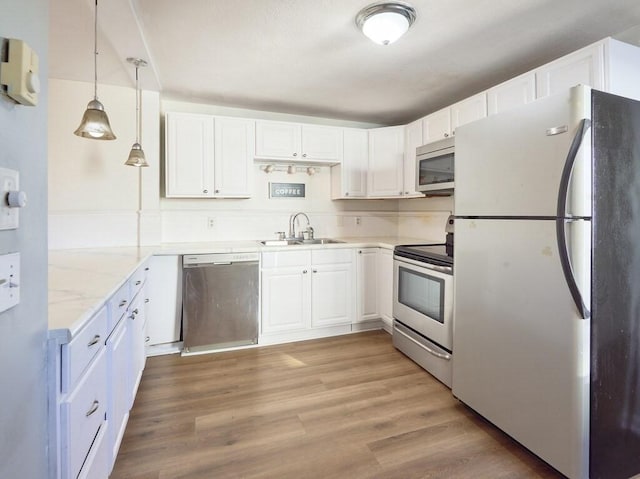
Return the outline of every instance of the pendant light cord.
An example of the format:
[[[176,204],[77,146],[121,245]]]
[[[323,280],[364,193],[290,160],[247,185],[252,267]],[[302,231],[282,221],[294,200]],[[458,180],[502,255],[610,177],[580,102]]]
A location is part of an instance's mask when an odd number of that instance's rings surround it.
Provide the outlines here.
[[[98,21],[97,23],[98,15],[98,0],[95,0],[94,23],[94,99],[96,100],[98,99],[97,94],[97,58],[98,54],[97,43],[97,35]]]
[[[136,94],[136,143],[140,144],[141,130],[140,112],[141,108],[141,104],[139,90],[139,78],[138,74],[139,70],[139,65],[136,64],[135,72]]]

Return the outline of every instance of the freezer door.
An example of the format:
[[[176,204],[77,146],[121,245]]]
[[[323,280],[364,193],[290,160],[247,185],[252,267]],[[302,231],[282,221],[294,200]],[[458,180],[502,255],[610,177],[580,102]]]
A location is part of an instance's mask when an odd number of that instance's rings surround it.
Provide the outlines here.
[[[456,258],[454,268],[454,293],[453,392],[455,396],[570,478],[585,478],[588,470],[589,334],[590,321],[582,318],[571,295],[562,270],[554,220],[488,220],[456,219]],[[569,255],[578,276],[576,281],[581,289],[588,283],[589,243],[589,221],[567,224],[568,245],[582,245]]]
[[[582,141],[582,136],[588,132],[589,121],[584,131],[580,131],[581,120],[590,119],[591,103],[590,98],[591,90],[587,87],[576,87],[561,94],[548,97],[501,114],[495,115],[463,126],[456,130],[455,216],[468,216],[555,217],[558,212],[558,202],[565,165],[568,160],[575,160],[568,171],[569,189],[562,201],[568,200],[567,215],[590,216],[591,152],[589,135]],[[579,147],[574,150],[575,158],[568,158],[576,134]]]

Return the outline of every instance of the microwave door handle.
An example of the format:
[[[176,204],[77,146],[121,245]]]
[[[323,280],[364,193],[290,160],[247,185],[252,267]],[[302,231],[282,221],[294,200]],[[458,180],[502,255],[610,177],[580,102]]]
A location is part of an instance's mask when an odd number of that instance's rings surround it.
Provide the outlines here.
[[[584,302],[583,297],[576,281],[570,259],[568,246],[566,239],[566,223],[572,219],[565,218],[567,206],[567,201],[568,191],[571,175],[577,154],[585,135],[591,124],[590,119],[582,119],[577,132],[573,139],[566,159],[561,178],[558,196],[556,226],[556,233],[560,259],[562,270],[573,300],[582,318],[587,320],[590,316],[590,312]]]

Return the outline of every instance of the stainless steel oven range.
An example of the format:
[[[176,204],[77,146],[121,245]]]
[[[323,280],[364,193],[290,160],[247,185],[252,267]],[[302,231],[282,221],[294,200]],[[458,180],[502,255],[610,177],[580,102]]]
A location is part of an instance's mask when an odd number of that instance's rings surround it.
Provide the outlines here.
[[[397,246],[394,250],[394,283],[393,314],[394,318],[393,343],[396,348],[401,351],[447,386],[451,388],[452,368],[453,298],[453,257],[448,255],[445,244]]]

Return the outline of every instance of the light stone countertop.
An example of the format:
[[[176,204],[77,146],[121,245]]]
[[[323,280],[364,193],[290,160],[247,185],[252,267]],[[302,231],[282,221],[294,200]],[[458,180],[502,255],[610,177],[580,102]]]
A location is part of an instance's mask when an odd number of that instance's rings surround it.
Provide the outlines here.
[[[92,249],[49,250],[48,280],[49,284],[48,309],[49,336],[58,339],[62,344],[70,341],[91,317],[105,305],[108,299],[146,259],[152,255],[168,255],[281,251],[300,249],[350,248],[375,247],[390,249],[400,244],[415,244],[437,242],[418,238],[402,237],[375,237],[359,238],[334,238],[344,243],[321,245],[295,245],[275,247],[264,247],[255,240],[193,243],[170,243],[146,247],[119,247]]]

